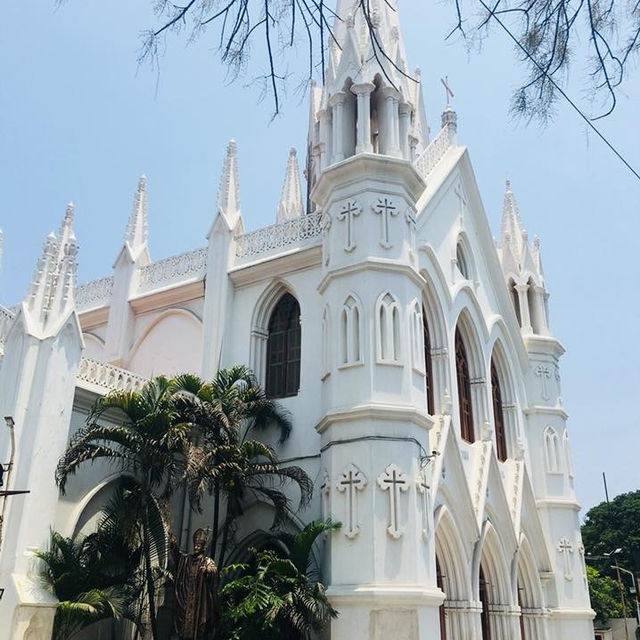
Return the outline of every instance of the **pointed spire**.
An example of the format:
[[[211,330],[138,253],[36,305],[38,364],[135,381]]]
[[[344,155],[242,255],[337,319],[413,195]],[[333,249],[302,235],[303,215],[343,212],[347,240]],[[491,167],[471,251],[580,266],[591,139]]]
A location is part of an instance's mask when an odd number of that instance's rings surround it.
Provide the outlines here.
[[[129,246],[134,255],[138,255],[142,249],[146,246],[148,235],[147,191],[147,179],[144,174],[139,177],[137,190],[134,196],[132,211],[130,215],[125,234],[124,240]]]
[[[502,248],[506,243],[511,243],[512,247],[516,249],[515,253],[518,257],[522,252],[523,236],[525,232],[520,217],[519,212],[515,198],[511,188],[511,182],[507,178],[503,204],[503,211],[500,232],[499,247]]]
[[[279,224],[289,219],[302,216],[303,214],[303,205],[301,191],[300,175],[296,150],[292,147],[290,151],[280,200],[277,211],[276,222]]]
[[[225,216],[230,226],[235,226],[236,221],[240,215],[239,184],[238,178],[236,142],[232,139],[228,144],[227,151],[223,167],[217,199],[217,208],[220,213]]]
[[[74,217],[74,205],[70,202],[67,207],[57,236],[53,232],[49,233],[43,245],[42,254],[38,260],[25,303],[27,309],[39,323],[42,330],[46,329],[48,325],[66,314],[73,306],[73,290],[75,285],[77,266],[76,262],[78,247],[73,229]]]

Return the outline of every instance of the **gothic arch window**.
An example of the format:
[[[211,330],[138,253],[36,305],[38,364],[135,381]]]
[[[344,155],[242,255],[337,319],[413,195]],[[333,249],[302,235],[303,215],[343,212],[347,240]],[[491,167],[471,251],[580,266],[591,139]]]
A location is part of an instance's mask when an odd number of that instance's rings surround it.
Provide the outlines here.
[[[507,458],[507,451],[506,432],[503,408],[502,394],[498,372],[492,357],[491,364],[491,382],[492,400],[494,419],[494,423],[496,443],[496,453],[498,460],[504,462]]]
[[[435,411],[434,394],[434,386],[433,365],[431,355],[432,346],[431,343],[431,336],[427,316],[424,307],[422,309],[422,323],[423,341],[425,368],[425,376],[427,400],[427,408],[430,415],[433,415]]]
[[[481,617],[481,626],[482,640],[491,640],[490,612],[489,611],[489,585],[486,580],[483,568],[481,565],[479,575],[479,598],[482,606]]]
[[[549,426],[544,430],[544,444],[546,468],[548,473],[561,473],[561,462],[558,436],[555,430]]]
[[[358,364],[362,362],[362,346],[361,342],[362,330],[362,317],[359,304],[353,295],[349,295],[346,300],[343,306],[340,319],[341,325],[341,348],[340,365],[345,365]]]
[[[285,293],[277,303],[270,317],[268,327],[266,382],[265,386],[267,395],[273,398],[293,396],[298,394],[300,377],[301,340],[300,309],[298,302],[290,293]]]
[[[456,261],[458,269],[464,278],[468,280],[470,279],[470,273],[469,264],[467,258],[466,253],[461,241],[459,240],[456,247]]]
[[[394,296],[387,292],[379,298],[376,308],[376,317],[377,327],[376,336],[377,356],[378,362],[382,363],[395,364],[399,363],[400,357],[400,312],[398,303]]]
[[[563,451],[565,459],[565,464],[569,477],[573,478],[574,476],[573,466],[571,461],[569,441],[569,437],[566,428],[563,433],[563,439],[562,437],[563,445]]]
[[[459,408],[460,420],[460,430],[462,439],[470,443],[475,442],[471,389],[471,382],[466,348],[461,334],[459,328],[456,328],[455,337],[455,353]]]
[[[412,363],[413,369],[419,373],[424,375],[424,355],[423,332],[423,325],[422,310],[417,300],[415,300],[411,303],[409,317],[409,332],[410,338]]]
[[[323,380],[331,373],[330,340],[330,316],[329,307],[326,306],[323,313],[322,322],[322,378]]]

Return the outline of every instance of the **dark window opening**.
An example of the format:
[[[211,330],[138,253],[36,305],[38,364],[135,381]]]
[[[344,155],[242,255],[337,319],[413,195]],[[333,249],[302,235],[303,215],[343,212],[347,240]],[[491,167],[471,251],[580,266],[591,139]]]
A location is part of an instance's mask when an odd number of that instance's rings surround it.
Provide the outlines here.
[[[430,333],[425,310],[423,306],[422,310],[423,326],[424,358],[425,362],[426,382],[427,404],[428,413],[433,416],[435,412],[434,397],[434,387],[433,368],[431,354],[431,344]]]
[[[491,366],[491,376],[492,398],[495,428],[496,446],[496,452],[498,460],[504,462],[507,458],[507,450],[505,426],[501,391],[499,379],[495,365],[492,359]]]
[[[298,302],[291,294],[285,293],[278,302],[271,315],[268,328],[267,354],[266,389],[267,395],[272,398],[286,397],[297,395],[299,389],[300,375],[301,342],[300,309]]]
[[[462,439],[470,443],[475,442],[472,407],[471,384],[468,361],[465,345],[459,330],[460,329],[456,329],[455,338],[456,368],[460,419],[461,435]]]
[[[484,573],[482,567],[480,568],[479,587],[479,591],[480,601],[482,605],[481,620],[482,640],[491,640],[490,614],[489,611],[489,594],[488,596],[489,586],[485,579]]]

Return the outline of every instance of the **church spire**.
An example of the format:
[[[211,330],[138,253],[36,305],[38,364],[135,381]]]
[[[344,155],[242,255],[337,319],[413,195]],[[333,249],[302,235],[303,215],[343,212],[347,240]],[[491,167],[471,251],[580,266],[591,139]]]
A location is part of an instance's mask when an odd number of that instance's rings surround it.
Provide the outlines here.
[[[236,222],[240,216],[239,184],[238,178],[237,155],[237,146],[235,140],[232,139],[228,144],[221,177],[217,200],[217,206],[218,212],[226,218],[230,227],[234,227]]]
[[[290,150],[288,160],[281,196],[276,215],[276,222],[279,224],[289,219],[303,215],[303,207],[300,176],[296,150],[292,147]]]
[[[75,285],[77,264],[76,260],[78,248],[73,230],[74,214],[74,206],[71,202],[67,207],[58,235],[51,232],[47,237],[44,243],[42,253],[38,260],[26,300],[26,307],[32,318],[38,323],[43,331],[50,325],[66,315],[73,307],[73,290]]]
[[[137,190],[134,196],[133,206],[126,229],[124,240],[129,246],[133,255],[136,256],[147,246],[148,232],[147,191],[147,179],[145,175],[141,175],[138,182]]]

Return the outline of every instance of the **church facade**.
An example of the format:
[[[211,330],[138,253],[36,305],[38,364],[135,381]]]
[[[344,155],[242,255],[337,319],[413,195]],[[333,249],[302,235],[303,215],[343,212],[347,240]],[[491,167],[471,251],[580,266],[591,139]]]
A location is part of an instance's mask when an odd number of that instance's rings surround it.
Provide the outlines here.
[[[98,463],[74,476],[62,497],[53,482],[54,470],[71,434],[83,423],[95,398],[114,389],[138,389],[151,375],[193,372],[209,378],[218,368],[247,363],[267,390],[293,416],[293,434],[278,450],[279,457],[303,467],[316,483],[313,502],[291,526],[329,517],[343,524],[316,550],[330,598],[340,614],[330,628],[331,640],[381,640],[393,635],[404,640],[588,640],[593,631],[565,413],[561,398],[559,361],[564,349],[551,331],[539,242],[524,231],[511,186],[507,184],[498,243],[493,241],[467,149],[457,141],[456,113],[447,105],[436,135],[431,137],[422,102],[420,74],[409,70],[394,0],[374,3],[372,37],[356,1],[338,0],[335,42],[329,47],[324,85],[312,87],[304,190],[295,150],[290,152],[275,225],[246,233],[240,207],[236,145],[229,143],[214,216],[205,247],[153,262],[147,246],[147,179],[140,179],[127,229],[111,275],[86,284],[76,285],[77,244],[73,231],[73,206],[68,207],[58,233],[47,236],[26,298],[15,308],[0,307],[0,410],[11,418],[0,432],[0,460],[14,459],[5,484],[32,493],[4,500],[0,556],[0,628],[9,640],[49,638],[55,602],[39,585],[32,550],[45,546],[51,526],[66,536],[89,531],[116,477],[112,468]],[[184,547],[201,520],[184,501],[173,506],[174,527]],[[257,503],[248,510],[239,533],[250,543],[270,522],[266,506]]]

